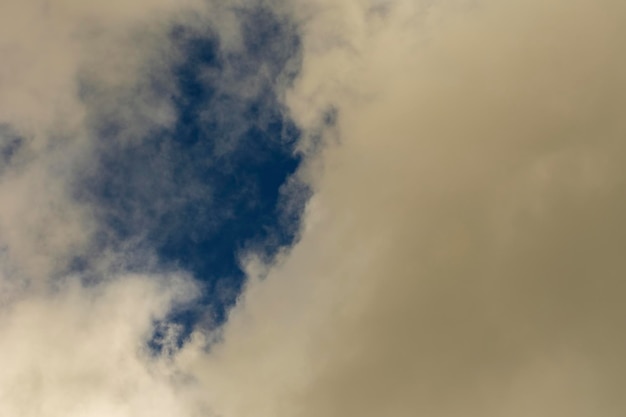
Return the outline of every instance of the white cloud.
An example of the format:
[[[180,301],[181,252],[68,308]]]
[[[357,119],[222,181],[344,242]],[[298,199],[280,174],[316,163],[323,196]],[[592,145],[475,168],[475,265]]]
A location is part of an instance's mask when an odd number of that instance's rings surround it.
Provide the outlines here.
[[[148,416],[193,415],[177,394],[177,378],[166,356],[152,356],[146,346],[156,320],[163,319],[174,305],[191,301],[196,291],[193,284],[186,278],[168,276],[123,276],[114,281],[86,288],[76,280],[69,280],[54,291],[30,295],[8,306],[4,305],[0,313],[0,330],[3,336],[0,345],[3,364],[0,376],[0,413],[5,415],[26,416]]]

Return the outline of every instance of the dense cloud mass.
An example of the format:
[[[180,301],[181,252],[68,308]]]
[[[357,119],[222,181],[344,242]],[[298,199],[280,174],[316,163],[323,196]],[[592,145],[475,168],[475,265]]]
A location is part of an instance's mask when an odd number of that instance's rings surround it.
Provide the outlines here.
[[[623,416],[626,411],[625,309],[626,185],[626,6],[614,0],[484,0],[443,2],[399,0],[282,0],[224,4],[146,0],[130,2],[8,2],[0,6],[0,318],[0,416],[141,416],[306,417],[310,416],[547,417]],[[188,259],[210,258],[234,229],[246,239],[227,238],[247,280],[227,316],[218,321],[210,312],[220,293],[241,289],[201,279],[210,267]],[[180,32],[190,39],[208,39],[197,71],[183,83],[187,50],[179,45]],[[266,148],[299,155],[267,180],[254,179],[278,162]],[[181,254],[163,243],[193,234],[201,255],[189,256],[190,242]],[[270,195],[280,228],[260,214],[248,215]],[[124,174],[102,182],[101,167]],[[256,224],[264,233],[230,225]],[[211,136],[210,146],[187,138]],[[235,198],[220,192],[224,187],[239,190]],[[210,133],[183,128],[196,123]]]

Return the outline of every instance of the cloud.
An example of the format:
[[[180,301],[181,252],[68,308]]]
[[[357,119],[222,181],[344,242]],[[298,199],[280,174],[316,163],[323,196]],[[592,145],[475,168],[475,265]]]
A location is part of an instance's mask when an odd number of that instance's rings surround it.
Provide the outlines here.
[[[206,402],[189,396],[196,391],[194,372],[183,374],[173,360],[190,323],[180,323],[181,317],[204,307],[207,318],[224,300],[202,300],[207,286],[189,277],[193,271],[179,271],[185,259],[163,259],[154,242],[136,242],[146,235],[171,242],[173,237],[210,240],[202,234],[241,206],[267,202],[245,201],[245,187],[238,188],[237,202],[214,207],[206,203],[212,189],[225,188],[206,172],[220,161],[235,175],[247,174],[246,187],[270,187],[262,192],[278,194],[279,183],[294,170],[299,161],[289,153],[290,139],[274,130],[296,130],[282,114],[272,84],[293,51],[294,33],[282,33],[282,22],[273,22],[270,12],[257,22],[255,13],[247,12],[247,21],[232,6],[224,7],[196,2],[154,1],[101,4],[69,1],[28,3],[6,2],[0,6],[3,62],[0,79],[0,190],[0,354],[5,364],[0,380],[0,414],[23,416],[51,416],[206,415]],[[257,143],[252,136],[214,152],[209,143],[181,150],[185,140],[195,139],[179,126],[181,109],[199,95],[195,88],[221,88],[220,94],[234,106],[222,110],[242,132],[257,128]],[[215,121],[214,135],[228,136],[223,122],[203,98],[187,106],[208,124]],[[273,45],[285,41],[287,46],[266,55],[251,41],[258,27],[267,26],[266,42]],[[216,45],[217,64],[226,65],[222,74],[205,74],[214,62],[203,62],[207,38]],[[264,213],[253,213],[254,226],[269,235],[274,232]],[[259,179],[256,171],[269,161],[283,164],[267,178]],[[216,283],[216,297],[230,298],[231,284]],[[182,88],[183,69],[193,73],[191,91]],[[251,160],[249,173],[236,171],[241,161]],[[201,257],[205,248],[191,247],[197,252],[178,256]],[[236,254],[211,254],[235,262]],[[243,114],[256,104],[258,114]],[[242,36],[240,22],[250,24]],[[255,65],[267,67],[259,77]],[[192,217],[194,210],[211,212]],[[197,52],[188,45],[200,42]],[[130,222],[115,225],[110,219]]]
[[[3,127],[1,143],[12,141],[11,158],[3,161],[0,195],[3,204],[0,213],[0,242],[12,255],[12,259],[30,277],[40,281],[57,270],[89,239],[94,226],[90,210],[75,203],[73,189],[76,179],[92,163],[95,138],[90,128],[99,121],[94,119],[94,108],[100,109],[97,118],[106,117],[102,109],[108,107],[108,100],[116,100],[118,108],[129,111],[124,103],[130,100],[125,91],[133,90],[132,114],[127,115],[125,129],[140,132],[151,129],[155,125],[168,125],[173,119],[171,107],[163,97],[142,86],[148,64],[157,74],[167,60],[175,59],[165,40],[168,28],[177,19],[183,20],[193,7],[202,13],[198,3],[154,0],[127,3],[123,2],[79,2],[66,0],[55,2],[41,1],[31,2],[7,1],[0,6],[0,50],[4,59],[0,75],[0,123]],[[87,93],[95,89],[101,91],[96,100]]]
[[[307,208],[302,240],[267,270],[252,262],[248,289],[223,330],[223,341],[207,356],[180,356],[203,379],[218,414],[232,416],[380,416],[551,416],[622,415],[626,406],[619,394],[626,385],[622,353],[626,341],[621,331],[624,262],[620,253],[626,238],[624,221],[624,102],[624,7],[612,1],[543,2],[515,0],[423,5],[412,2],[389,2],[383,10],[365,2],[315,2],[302,5],[303,69],[287,98],[294,118],[314,132],[329,106],[337,110],[336,126],[327,129],[327,144],[319,155],[311,157],[302,176],[310,180],[315,193]]]
[[[4,92],[0,107],[0,119],[11,122],[15,128],[30,135],[36,136],[49,133],[49,129],[76,128],[85,114],[79,99],[77,78],[82,71],[88,70],[111,83],[121,83],[133,81],[142,62],[154,50],[150,48],[136,49],[137,43],[158,41],[158,26],[194,4],[190,1],[174,2],[167,0],[149,0],[130,3],[117,1],[104,3],[65,0],[57,2],[40,1],[27,3],[14,1],[2,2],[2,47],[4,63],[0,80]]]
[[[141,86],[136,74],[169,58],[163,50],[153,49],[160,35],[143,38],[133,28],[150,27],[159,33],[159,13],[179,10],[171,2],[90,7],[68,1],[54,19],[43,18],[45,10],[12,2],[14,21],[30,21],[33,32],[8,24],[6,35],[25,40],[0,84],[15,87],[0,103],[0,117],[11,125],[1,136],[25,144],[0,147],[4,168],[0,185],[1,280],[5,302],[0,314],[0,356],[9,365],[0,377],[0,411],[12,416],[218,415],[226,417],[343,416],[621,416],[626,411],[622,328],[625,227],[623,189],[626,178],[623,111],[625,105],[624,36],[625,6],[611,0],[589,1],[488,0],[469,2],[358,1],[266,2],[299,30],[302,59],[296,79],[275,77],[276,91],[303,132],[300,147],[306,159],[297,177],[311,187],[299,242],[270,261],[251,252],[243,259],[249,280],[225,325],[209,332],[201,324],[182,347],[169,316],[200,293],[192,281],[160,272],[156,261],[142,274],[119,273],[125,260],[119,253],[103,255],[107,280],[92,284],[65,277],[43,287],[23,285],[22,276],[48,278],[59,273],[54,264],[76,253],[98,225],[91,212],[71,199],[69,188],[77,173],[64,170],[66,160],[89,166],[92,141],[83,131],[86,112],[74,84],[81,73],[95,87],[114,93],[93,108],[114,108],[126,85]],[[148,95],[121,109],[148,115],[134,133],[173,122],[167,104]],[[110,63],[103,52],[121,40],[137,39],[150,57],[129,55],[131,76],[113,71],[125,58],[126,48]],[[229,48],[245,48],[241,32],[222,24]],[[147,348],[156,328],[164,338],[160,354]],[[46,61],[39,48],[51,51],[51,71],[39,73],[36,63]],[[95,35],[95,43],[83,44],[74,33]],[[59,33],[47,34],[46,25],[59,25]],[[89,44],[99,53],[82,55]],[[233,11],[221,23],[238,19]]]
[[[155,320],[161,319],[178,304],[190,301],[196,292],[193,283],[186,277],[124,276],[111,283],[86,288],[77,280],[69,279],[55,291],[32,295],[0,310],[0,330],[3,336],[0,345],[3,361],[3,371],[0,377],[0,412],[7,415],[24,416],[63,416],[192,415],[176,392],[177,385],[183,386],[169,365],[167,356],[153,357],[145,346],[151,335]]]

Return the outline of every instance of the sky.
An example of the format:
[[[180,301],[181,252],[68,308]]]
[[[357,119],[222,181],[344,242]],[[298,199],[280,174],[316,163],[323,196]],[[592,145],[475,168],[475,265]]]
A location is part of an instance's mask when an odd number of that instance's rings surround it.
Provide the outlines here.
[[[29,417],[598,417],[623,417],[626,412],[626,320],[626,219],[626,5],[614,0],[225,0],[2,0],[0,8],[0,416]]]

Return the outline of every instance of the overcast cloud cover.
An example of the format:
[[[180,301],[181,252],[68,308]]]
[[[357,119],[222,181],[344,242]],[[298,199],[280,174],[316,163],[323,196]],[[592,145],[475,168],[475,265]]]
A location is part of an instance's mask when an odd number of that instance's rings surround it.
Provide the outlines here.
[[[158,417],[162,416],[279,417],[417,416],[440,417],[620,417],[626,414],[626,306],[626,220],[626,4],[611,0],[504,0],[444,1],[399,0],[135,1],[3,0],[0,11],[0,416]],[[246,282],[220,260],[230,257],[238,261]],[[215,304],[230,311],[226,318],[215,314]]]

